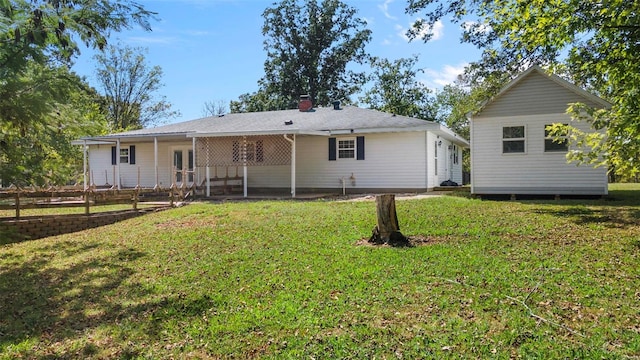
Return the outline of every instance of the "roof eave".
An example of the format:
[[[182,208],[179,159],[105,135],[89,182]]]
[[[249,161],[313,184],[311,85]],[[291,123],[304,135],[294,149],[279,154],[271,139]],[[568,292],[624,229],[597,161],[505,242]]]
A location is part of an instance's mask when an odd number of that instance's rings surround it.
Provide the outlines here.
[[[308,130],[294,129],[289,130],[273,130],[251,131],[241,131],[219,132],[191,132],[185,135],[190,138],[213,137],[248,136],[271,135],[288,135],[286,134],[300,135],[328,136],[331,134],[327,131]]]

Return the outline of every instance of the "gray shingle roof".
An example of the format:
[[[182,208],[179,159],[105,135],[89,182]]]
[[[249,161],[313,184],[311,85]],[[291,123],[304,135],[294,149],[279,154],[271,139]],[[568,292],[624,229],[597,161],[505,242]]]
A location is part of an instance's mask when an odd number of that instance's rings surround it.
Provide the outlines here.
[[[346,106],[337,111],[331,107],[315,108],[307,112],[302,112],[296,109],[292,110],[286,110],[248,113],[237,113],[204,118],[156,127],[124,132],[100,137],[100,139],[131,137],[143,137],[177,135],[183,134],[196,137],[201,136],[222,136],[244,134],[304,134],[329,135],[336,133],[353,130],[354,133],[420,130],[427,130],[442,131],[456,138],[461,139],[444,126],[434,122],[403,116],[399,116],[374,110],[350,106]]]
[[[330,108],[315,108],[308,112],[302,112],[298,110],[286,110],[262,112],[228,114],[223,116],[209,117],[151,128],[137,130],[114,134],[118,136],[147,135],[154,135],[184,133],[231,133],[246,132],[291,131],[296,130],[304,132],[309,131],[324,131],[358,129],[395,128],[405,128],[422,127],[436,124],[432,122],[403,116],[398,116],[374,110],[360,108],[351,106],[347,106],[337,110]],[[294,122],[287,126],[285,122]]]

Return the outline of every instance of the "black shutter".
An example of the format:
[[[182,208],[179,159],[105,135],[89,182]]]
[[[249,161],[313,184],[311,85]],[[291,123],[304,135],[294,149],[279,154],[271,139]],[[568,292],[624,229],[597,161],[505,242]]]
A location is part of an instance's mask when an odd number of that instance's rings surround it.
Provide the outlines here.
[[[136,156],[135,149],[135,145],[131,145],[129,149],[129,164],[134,164],[136,163],[136,159],[135,154]]]
[[[357,152],[356,157],[357,160],[364,160],[365,158],[365,145],[364,136],[358,136],[356,139],[356,148]]]
[[[111,161],[112,165],[116,165],[117,163],[117,159],[116,146],[112,146],[111,149]]]
[[[329,138],[329,161],[335,161],[337,157],[336,156],[337,151],[336,138]]]

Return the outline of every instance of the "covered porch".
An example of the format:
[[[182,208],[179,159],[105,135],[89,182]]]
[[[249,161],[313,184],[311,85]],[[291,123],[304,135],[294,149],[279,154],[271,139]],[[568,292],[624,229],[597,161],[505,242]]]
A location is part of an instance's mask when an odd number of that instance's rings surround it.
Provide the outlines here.
[[[256,196],[285,196],[296,197],[296,141],[299,136],[294,129],[294,133],[224,134],[204,134],[198,133],[176,134],[163,134],[155,136],[112,136],[77,141],[76,145],[83,145],[84,153],[84,188],[109,187],[113,189],[138,188],[152,188],[158,190],[176,189],[196,195],[211,198],[215,196],[241,196],[245,198]],[[305,135],[327,135],[323,134],[304,134]],[[111,163],[107,162],[110,154]]]

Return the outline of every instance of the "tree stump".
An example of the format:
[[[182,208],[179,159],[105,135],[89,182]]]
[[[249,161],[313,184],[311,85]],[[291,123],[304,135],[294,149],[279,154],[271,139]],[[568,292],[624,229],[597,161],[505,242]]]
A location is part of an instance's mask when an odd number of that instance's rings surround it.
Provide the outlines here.
[[[395,203],[395,195],[391,194],[377,195],[376,198],[377,225],[373,230],[373,232],[369,242],[375,244],[387,244],[393,246],[408,246],[410,241],[399,231],[400,229],[397,217]]]

